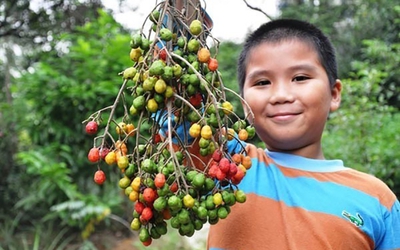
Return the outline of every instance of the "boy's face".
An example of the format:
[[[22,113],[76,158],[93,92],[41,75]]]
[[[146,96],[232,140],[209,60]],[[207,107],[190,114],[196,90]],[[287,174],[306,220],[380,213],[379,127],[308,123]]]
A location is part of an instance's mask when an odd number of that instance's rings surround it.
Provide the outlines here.
[[[251,50],[247,59],[246,74],[243,90],[243,96],[254,114],[254,119],[249,118],[254,124],[258,135],[266,144],[268,149],[276,151],[285,151],[312,158],[323,158],[321,146],[321,136],[330,111],[334,111],[340,106],[341,84],[338,79],[333,89],[330,88],[327,75],[319,60],[318,53],[306,43],[296,40],[292,40],[279,43],[262,43]]]

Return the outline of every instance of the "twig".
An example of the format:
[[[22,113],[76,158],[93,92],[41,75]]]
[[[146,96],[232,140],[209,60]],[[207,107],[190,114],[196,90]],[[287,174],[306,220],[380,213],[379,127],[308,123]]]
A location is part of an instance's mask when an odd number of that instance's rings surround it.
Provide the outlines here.
[[[105,130],[105,134],[108,133],[109,128],[110,124],[113,119],[113,118],[117,105],[122,94],[125,89],[125,87],[128,81],[128,79],[125,79],[120,89],[114,102],[112,106],[108,120],[104,132]],[[101,143],[101,146],[104,145],[106,136],[104,136]]]
[[[253,10],[258,11],[265,15],[269,20],[273,20],[275,18],[273,18],[268,14],[259,8],[257,7],[252,6],[249,4],[247,4],[249,3],[245,0],[242,1],[247,5],[247,7]]]
[[[109,214],[108,217],[111,219],[116,221],[120,223],[127,228],[128,228],[128,229],[131,233],[135,233],[134,232],[131,228],[129,223],[125,220],[118,216],[113,214]]]

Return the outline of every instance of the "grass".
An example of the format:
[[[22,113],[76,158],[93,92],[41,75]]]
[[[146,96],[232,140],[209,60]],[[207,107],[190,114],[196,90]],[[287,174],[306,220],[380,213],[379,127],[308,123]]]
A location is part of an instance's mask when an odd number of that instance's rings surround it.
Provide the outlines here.
[[[35,223],[31,225],[27,225],[21,226],[19,222],[23,214],[19,214],[14,218],[4,220],[0,227],[0,237],[1,241],[0,246],[0,250],[60,250],[65,249],[68,244],[76,237],[73,235],[68,235],[69,227],[59,228],[58,229],[54,222],[44,224],[40,223]]]

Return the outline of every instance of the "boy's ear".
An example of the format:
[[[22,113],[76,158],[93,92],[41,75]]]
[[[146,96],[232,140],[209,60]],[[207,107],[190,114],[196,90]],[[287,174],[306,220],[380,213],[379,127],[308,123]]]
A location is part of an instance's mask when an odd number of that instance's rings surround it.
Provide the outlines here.
[[[341,96],[342,86],[342,82],[338,79],[337,79],[331,91],[332,98],[331,100],[330,111],[332,112],[336,111],[339,107],[341,102]]]

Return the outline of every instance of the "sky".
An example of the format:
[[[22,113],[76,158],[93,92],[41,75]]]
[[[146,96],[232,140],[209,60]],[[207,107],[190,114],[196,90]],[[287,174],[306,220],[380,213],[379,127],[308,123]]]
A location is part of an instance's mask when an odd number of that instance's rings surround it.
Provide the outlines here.
[[[202,5],[213,20],[214,26],[211,32],[213,36],[221,41],[231,41],[239,43],[243,41],[247,33],[253,30],[263,23],[269,20],[264,14],[258,11],[248,8],[243,0],[201,0]],[[136,0],[126,1],[125,6],[122,6],[123,11],[121,13],[118,7],[118,1],[112,0],[103,0],[103,4],[108,8],[115,10],[115,19],[125,26],[133,30],[140,29],[143,24],[146,17],[160,1],[150,0]],[[252,6],[260,9],[264,12],[273,17],[277,16],[277,0],[247,0],[247,3]],[[131,10],[137,7],[137,10],[131,12]]]

